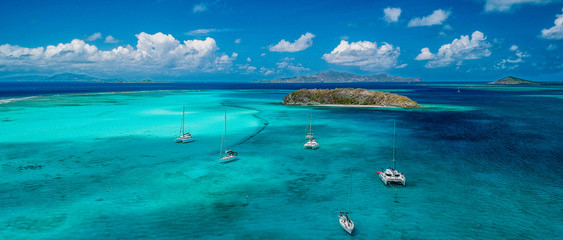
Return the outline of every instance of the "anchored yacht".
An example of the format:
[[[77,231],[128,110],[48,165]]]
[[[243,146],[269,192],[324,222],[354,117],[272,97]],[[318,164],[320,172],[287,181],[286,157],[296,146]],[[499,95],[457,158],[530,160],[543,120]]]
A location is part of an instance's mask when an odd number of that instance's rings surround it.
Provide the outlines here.
[[[382,172],[377,171],[382,181],[385,185],[392,184],[390,183],[402,184],[404,187],[406,184],[406,179],[404,175],[396,169],[395,148],[396,136],[395,125],[395,121],[394,123],[394,127],[393,146],[393,167],[389,168]]]

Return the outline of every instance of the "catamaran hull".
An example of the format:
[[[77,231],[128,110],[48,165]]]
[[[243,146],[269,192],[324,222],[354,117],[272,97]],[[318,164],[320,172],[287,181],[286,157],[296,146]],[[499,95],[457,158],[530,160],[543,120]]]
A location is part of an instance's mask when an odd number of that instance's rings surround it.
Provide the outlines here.
[[[237,156],[229,157],[231,156],[225,156],[227,157],[223,157],[220,159],[220,163],[224,163],[231,162],[239,159],[238,158]]]
[[[180,142],[185,143],[189,143],[194,141],[194,139],[192,138],[188,139],[184,139]]]
[[[385,176],[384,172],[381,172],[379,175],[379,176],[381,180],[384,184],[384,185],[393,184],[391,183],[397,184],[401,184],[404,186],[406,186],[406,178],[402,177],[396,177],[390,176],[392,177],[386,176]]]

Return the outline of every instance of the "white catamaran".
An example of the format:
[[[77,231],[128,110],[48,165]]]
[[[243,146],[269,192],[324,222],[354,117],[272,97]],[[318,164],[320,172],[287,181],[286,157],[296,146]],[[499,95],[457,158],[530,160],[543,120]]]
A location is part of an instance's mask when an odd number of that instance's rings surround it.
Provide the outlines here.
[[[402,184],[404,187],[406,184],[406,179],[404,175],[398,171],[396,169],[395,149],[396,135],[395,126],[395,122],[394,121],[394,125],[393,146],[393,168],[389,168],[382,172],[377,171],[382,181],[385,185],[392,183]]]
[[[193,137],[189,131],[185,132],[184,126],[185,126],[184,120],[185,118],[185,107],[184,105],[183,110],[181,126],[180,130],[179,137],[175,139],[175,142],[178,143],[188,143],[194,141]]]
[[[224,133],[222,138],[221,147],[220,153],[221,157],[219,161],[220,163],[224,163],[233,161],[238,159],[238,153],[233,151],[234,150],[227,150],[226,138],[227,134],[227,124],[226,111],[225,113],[225,120]]]
[[[310,119],[309,130],[306,135],[306,139],[308,139],[308,142],[304,144],[304,148],[307,149],[317,149],[319,144],[318,143],[314,137],[314,135],[312,129],[312,116],[311,114]]]

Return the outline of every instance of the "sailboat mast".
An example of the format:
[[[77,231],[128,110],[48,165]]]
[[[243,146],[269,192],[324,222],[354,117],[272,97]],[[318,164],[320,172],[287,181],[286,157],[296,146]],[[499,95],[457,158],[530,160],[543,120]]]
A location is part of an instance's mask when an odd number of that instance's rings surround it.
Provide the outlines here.
[[[393,144],[393,168],[395,171],[396,167],[395,153],[396,137],[396,123],[394,119],[394,127]]]
[[[185,106],[183,106],[182,122],[181,123],[180,136],[183,136],[184,132],[184,120],[185,110]]]
[[[351,194],[352,178],[352,170],[350,167],[349,172],[349,179],[350,177],[349,190],[348,203],[348,207],[347,211],[350,212],[351,210]]]
[[[310,122],[309,133],[312,133],[312,113],[310,116]]]
[[[226,112],[225,110],[225,115],[224,119],[225,125],[224,129],[224,133],[222,137],[221,143],[220,154],[221,156],[223,153],[223,146],[226,144],[224,144],[226,133]],[[225,147],[226,149],[226,146]]]

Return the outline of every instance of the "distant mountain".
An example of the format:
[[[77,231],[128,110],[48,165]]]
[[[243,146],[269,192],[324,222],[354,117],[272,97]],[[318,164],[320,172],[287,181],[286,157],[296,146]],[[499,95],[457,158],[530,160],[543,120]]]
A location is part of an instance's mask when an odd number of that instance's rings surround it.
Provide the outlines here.
[[[42,82],[86,82],[109,83],[171,83],[168,81],[153,81],[149,79],[146,79],[138,81],[132,81],[121,78],[104,79],[91,76],[84,74],[63,73],[50,76],[35,75],[19,76],[12,76],[8,77],[0,78],[0,81],[25,81],[29,82],[33,81]]]
[[[348,73],[329,70],[330,71],[324,72],[320,72],[314,75],[310,76],[303,76],[288,78],[282,78],[270,80],[262,80],[256,82],[271,83],[339,83],[362,82],[420,82],[422,78],[406,78],[398,76],[390,76],[384,73],[364,76]]]
[[[73,82],[77,81],[86,82],[100,82],[104,80],[102,79],[83,74],[61,73],[63,74],[57,74],[46,78],[42,81],[51,81],[49,82],[56,81]]]
[[[504,85],[527,84],[541,84],[541,82],[536,82],[522,79],[510,76],[509,76],[493,82],[489,82],[489,84]]]

